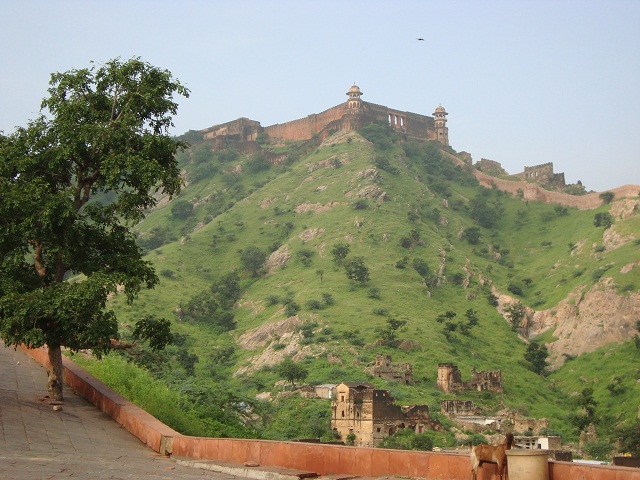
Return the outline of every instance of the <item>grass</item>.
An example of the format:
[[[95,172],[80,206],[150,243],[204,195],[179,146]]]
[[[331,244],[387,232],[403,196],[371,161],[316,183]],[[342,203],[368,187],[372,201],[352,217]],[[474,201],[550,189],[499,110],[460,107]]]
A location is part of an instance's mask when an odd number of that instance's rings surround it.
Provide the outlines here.
[[[208,223],[184,237],[184,223],[171,217],[170,204],[150,213],[136,229],[143,234],[160,225],[181,240],[167,243],[146,255],[158,271],[173,271],[154,290],[141,292],[137,301],[129,307],[119,296],[110,302],[122,323],[132,324],[138,316],[151,314],[173,320],[173,330],[191,339],[189,351],[199,356],[195,374],[200,381],[242,389],[248,397],[272,388],[278,377],[266,368],[246,377],[231,377],[234,370],[260,352],[236,348],[229,365],[220,370],[209,362],[211,351],[221,345],[233,345],[240,335],[258,326],[284,319],[280,305],[267,305],[268,296],[292,297],[302,308],[299,314],[301,321],[315,321],[334,332],[328,336],[315,335],[311,342],[323,354],[304,360],[313,383],[334,383],[371,378],[364,372],[377,353],[391,353],[395,362],[411,362],[418,383],[411,387],[382,382],[380,386],[391,389],[401,404],[426,403],[437,408],[443,395],[435,386],[437,363],[447,361],[457,364],[466,380],[472,368],[502,371],[506,389],[503,395],[463,394],[485,408],[495,408],[501,403],[514,408],[526,404],[531,416],[551,418],[552,428],[574,436],[566,417],[574,409],[569,399],[576,386],[560,379],[564,369],[578,365],[575,359],[549,379],[531,373],[523,357],[527,345],[485,298],[489,287],[481,285],[480,278],[489,279],[500,293],[514,283],[523,286],[519,300],[538,309],[551,309],[574,291],[584,291],[593,285],[593,272],[605,265],[612,264],[602,275],[613,280],[623,295],[632,295],[640,282],[640,266],[621,274],[621,267],[640,257],[638,244],[631,241],[612,251],[596,252],[594,245],[603,245],[603,229],[592,226],[595,211],[563,210],[538,202],[525,202],[497,191],[484,191],[491,205],[502,211],[498,225],[491,229],[481,227],[481,243],[473,246],[458,236],[462,230],[477,225],[469,214],[476,197],[482,193],[479,187],[434,174],[430,165],[414,158],[406,158],[398,145],[385,152],[399,171],[396,176],[379,170],[376,177],[370,174],[377,151],[369,144],[354,141],[319,147],[297,162],[255,174],[242,174],[230,185],[224,164],[216,174],[186,187],[180,198],[192,201],[214,195],[223,200],[198,201],[191,223],[211,217]],[[238,251],[252,245],[270,252],[274,245],[287,245],[291,259],[272,273],[255,278],[241,274],[242,297],[234,311],[237,329],[226,333],[215,332],[209,327],[178,320],[175,311],[221,276],[240,267]],[[347,241],[351,248],[350,257],[363,256],[372,278],[365,286],[353,285],[331,258],[332,245]],[[412,339],[417,347],[409,352],[377,345],[376,329],[385,327],[387,316],[405,320],[407,325],[398,331],[398,337]],[[460,321],[468,308],[476,310],[480,323],[466,336],[457,331],[449,342],[435,317],[451,309]],[[438,273],[444,255],[445,273],[437,287],[428,287],[411,266],[413,259],[425,259],[433,275]],[[620,235],[638,238],[640,215],[619,221],[613,226]],[[319,311],[304,308],[308,301],[321,299],[323,293],[331,293],[336,303]],[[355,210],[352,204],[366,192],[377,191],[365,210]],[[430,183],[434,178],[449,189],[448,206]],[[471,283],[466,289],[451,282],[456,273],[466,275],[469,271]],[[407,249],[400,245],[401,239],[418,231],[420,240]],[[303,249],[313,251],[310,265],[305,267],[295,254]],[[353,346],[344,334],[356,331],[366,346]],[[326,208],[296,212],[296,207],[309,204]],[[406,255],[410,260],[405,269],[396,268],[396,263]],[[437,208],[446,222],[436,222],[430,217]],[[621,374],[634,370],[627,362],[622,362]],[[379,290],[379,300],[368,296],[371,287]],[[330,159],[342,159],[340,167],[330,167]],[[541,336],[545,342],[553,341],[553,331]],[[186,155],[182,166],[187,172],[192,168]],[[314,237],[301,236],[311,229],[317,229]],[[325,360],[329,357],[339,359],[334,365]],[[324,270],[322,282],[316,271]],[[411,221],[409,212],[419,215]]]

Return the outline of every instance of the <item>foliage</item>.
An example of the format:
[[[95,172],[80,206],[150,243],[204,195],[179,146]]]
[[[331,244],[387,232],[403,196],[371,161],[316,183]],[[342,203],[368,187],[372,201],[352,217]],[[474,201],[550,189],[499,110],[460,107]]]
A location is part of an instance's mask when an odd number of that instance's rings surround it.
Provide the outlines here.
[[[621,427],[617,430],[617,435],[621,440],[621,451],[635,456],[640,456],[640,420],[637,420],[630,425]]]
[[[408,450],[415,450],[430,451],[433,449],[434,443],[430,435],[425,433],[417,434],[410,428],[396,430],[394,434],[384,438],[380,445],[380,448],[384,448]]]
[[[253,155],[247,162],[246,165],[247,170],[252,173],[256,173],[268,170],[271,168],[271,164],[267,158],[263,153]]]
[[[171,213],[173,217],[179,220],[183,220],[193,215],[194,213],[193,205],[189,202],[185,200],[177,200],[171,204]]]
[[[365,210],[369,208],[369,203],[367,199],[365,198],[361,198],[352,203],[354,210]]]
[[[332,247],[331,252],[333,258],[333,262],[340,265],[348,255],[350,252],[350,245],[347,243],[341,242],[336,244]]]
[[[589,442],[584,445],[582,449],[585,454],[589,458],[596,460],[601,461],[611,460],[611,456],[614,447],[609,443],[605,441],[598,441],[596,442]]]
[[[254,277],[258,277],[266,260],[267,256],[263,250],[255,246],[250,246],[240,251],[240,261],[242,268],[250,273]]]
[[[291,382],[292,387],[295,387],[295,381],[303,381],[308,375],[308,370],[298,363],[294,362],[290,357],[286,357],[276,368],[278,374],[286,380]]]
[[[388,149],[392,147],[392,145],[398,141],[399,137],[398,133],[394,130],[392,126],[384,122],[382,123],[374,123],[366,125],[360,128],[359,133],[366,139],[372,143],[377,147],[383,149]]]
[[[163,382],[152,377],[149,372],[128,362],[115,353],[110,353],[98,362],[92,362],[77,356],[73,359],[102,381],[131,401],[172,428],[185,435],[220,437],[247,438],[256,437],[256,432],[253,428],[246,426],[242,418],[242,412],[239,408],[240,399],[221,388],[212,389],[197,382],[191,382],[182,387],[180,391],[171,388]],[[245,405],[253,405],[254,401],[248,398],[241,398]]]
[[[521,326],[526,314],[526,308],[521,302],[517,301],[508,304],[504,307],[505,313],[512,325],[514,329]]]
[[[536,342],[530,342],[524,355],[525,360],[530,363],[532,371],[540,375],[545,375],[548,364],[547,360],[548,356],[548,350],[546,345]]]
[[[480,243],[481,235],[481,230],[477,227],[472,227],[465,229],[461,237],[466,240],[469,244],[476,245]]]
[[[609,228],[613,225],[614,219],[612,215],[608,212],[597,212],[594,217],[594,226],[599,227],[604,227],[605,229]]]
[[[365,283],[369,281],[370,277],[369,270],[364,261],[364,257],[355,257],[344,264],[346,274],[349,279],[355,282],[360,283]]]
[[[122,285],[129,301],[135,298],[142,286],[153,287],[158,280],[150,263],[143,260],[129,226],[143,218],[145,211],[156,204],[155,191],[161,191],[170,196],[179,192],[181,180],[175,153],[186,144],[169,137],[168,131],[177,108],[173,95],[188,96],[188,90],[169,73],[134,58],[125,62],[115,59],[100,66],[52,74],[47,97],[41,107],[49,111],[0,142],[0,251],[1,255],[0,276],[9,279],[0,286],[0,335],[7,344],[48,345],[52,364],[48,393],[54,398],[62,398],[60,346],[72,349],[91,348],[98,353],[105,351],[118,333],[114,312],[106,310],[107,295],[116,292],[117,285]],[[84,275],[78,282],[64,282],[67,276],[74,273]]]
[[[424,259],[418,258],[414,258],[412,265],[414,269],[420,276],[424,278],[428,276],[430,271],[427,263]]]
[[[376,329],[375,332],[382,340],[391,346],[394,346],[394,343],[397,337],[397,330],[406,325],[406,320],[399,320],[392,317],[388,317],[386,321],[386,327]]]
[[[603,202],[605,204],[610,204],[613,199],[615,195],[614,192],[608,191],[604,192],[602,192],[599,196],[600,200],[601,198]]]
[[[596,409],[597,403],[593,396],[594,392],[593,388],[587,387],[582,389],[580,396],[576,398],[575,403],[578,408],[577,412],[570,414],[569,418],[571,423],[573,424],[577,431],[583,431],[589,424],[594,423],[596,415]]]
[[[234,317],[233,308],[236,301],[240,298],[241,292],[238,274],[234,271],[225,275],[211,285],[209,289],[201,292],[188,301],[184,309],[184,318],[191,321],[206,324],[218,330],[226,331],[236,329],[236,324]]]

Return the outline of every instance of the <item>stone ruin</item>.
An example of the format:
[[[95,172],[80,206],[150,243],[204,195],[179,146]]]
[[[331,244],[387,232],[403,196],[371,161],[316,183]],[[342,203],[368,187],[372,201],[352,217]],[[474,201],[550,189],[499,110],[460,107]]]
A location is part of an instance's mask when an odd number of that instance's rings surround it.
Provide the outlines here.
[[[368,371],[376,377],[389,379],[404,383],[405,385],[414,384],[414,380],[413,376],[411,363],[393,363],[391,355],[384,355],[378,354],[374,362],[368,364]]]
[[[438,370],[437,386],[446,393],[459,392],[467,390],[489,391],[497,393],[501,393],[503,389],[502,379],[500,370],[487,371],[489,370],[476,371],[475,367],[472,368],[471,380],[467,382],[462,381],[461,373],[456,365],[449,363],[438,363]]]

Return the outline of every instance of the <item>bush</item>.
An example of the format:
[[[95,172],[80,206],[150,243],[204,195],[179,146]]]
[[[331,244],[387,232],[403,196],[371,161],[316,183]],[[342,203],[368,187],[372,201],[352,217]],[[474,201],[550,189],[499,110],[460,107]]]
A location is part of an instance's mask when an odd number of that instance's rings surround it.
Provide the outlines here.
[[[314,299],[307,301],[306,305],[307,309],[312,310],[319,310],[323,308],[323,304],[319,301]]]
[[[368,292],[367,295],[367,297],[374,299],[380,299],[381,297],[380,293],[380,289],[376,287],[371,287]]]
[[[607,442],[603,441],[599,441],[597,442],[589,442],[585,444],[583,448],[583,452],[590,458],[601,461],[611,460],[611,455],[613,451],[613,446]]]
[[[507,288],[508,290],[509,291],[515,295],[521,296],[525,295],[523,289],[519,285],[512,283],[510,283]]]
[[[610,204],[613,199],[615,195],[614,192],[608,191],[600,194],[599,197],[603,202],[605,204]]]
[[[424,278],[428,276],[429,274],[429,267],[426,261],[420,258],[415,258],[412,263],[412,265],[414,269],[420,276]]]
[[[364,210],[368,209],[369,205],[369,201],[365,198],[361,198],[361,199],[356,200],[352,205],[355,210]]]
[[[193,215],[194,211],[193,209],[193,205],[189,202],[185,200],[177,200],[172,203],[171,210],[171,214],[173,218],[181,220],[185,219]]]
[[[287,317],[290,317],[295,315],[299,312],[300,308],[300,306],[294,301],[290,301],[286,304],[285,309],[285,313]]]

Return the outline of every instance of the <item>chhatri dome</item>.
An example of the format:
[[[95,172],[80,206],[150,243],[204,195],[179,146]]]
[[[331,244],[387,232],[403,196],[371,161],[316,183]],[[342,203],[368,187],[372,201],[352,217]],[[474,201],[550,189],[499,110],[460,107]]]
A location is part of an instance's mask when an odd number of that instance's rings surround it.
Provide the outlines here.
[[[347,93],[348,97],[352,97],[357,96],[358,97],[363,94],[362,93],[360,89],[356,84],[352,85]]]

